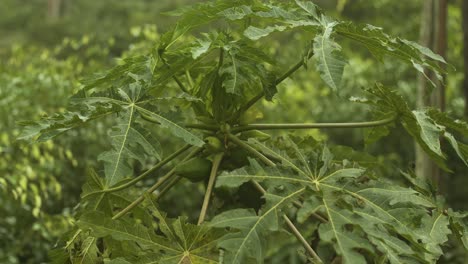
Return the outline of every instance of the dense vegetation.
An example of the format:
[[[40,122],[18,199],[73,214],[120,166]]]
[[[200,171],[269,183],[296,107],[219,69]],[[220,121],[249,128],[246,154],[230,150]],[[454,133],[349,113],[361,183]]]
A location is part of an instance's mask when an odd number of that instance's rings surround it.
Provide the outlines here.
[[[310,1],[243,1],[211,1],[168,13],[179,18],[175,25],[160,36],[155,26],[134,27],[131,31],[134,37],[122,37],[121,42],[92,36],[65,39],[53,49],[16,46],[6,54],[9,59],[2,64],[0,104],[7,106],[2,114],[2,126],[11,128],[17,119],[27,119],[39,112],[42,116],[38,121],[20,121],[21,127],[2,132],[1,167],[6,174],[1,180],[2,207],[0,260],[9,263],[33,263],[46,259],[47,250],[61,236],[48,258],[55,263],[377,263],[433,263],[437,260],[463,264],[468,246],[466,213],[449,208],[463,209],[465,197],[457,198],[457,190],[450,195],[451,205],[447,204],[436,186],[423,175],[415,175],[409,163],[413,160],[412,141],[418,143],[441,169],[458,176],[466,170],[468,147],[463,141],[468,134],[468,124],[434,108],[414,109],[414,91],[410,90],[415,74],[426,69],[441,77],[445,74],[446,62],[442,57],[414,42],[389,35],[379,27],[332,18]],[[109,56],[118,54],[121,58],[116,66],[100,74],[92,74],[110,66]],[[395,76],[405,77],[396,84]],[[29,145],[27,141],[44,142]]]

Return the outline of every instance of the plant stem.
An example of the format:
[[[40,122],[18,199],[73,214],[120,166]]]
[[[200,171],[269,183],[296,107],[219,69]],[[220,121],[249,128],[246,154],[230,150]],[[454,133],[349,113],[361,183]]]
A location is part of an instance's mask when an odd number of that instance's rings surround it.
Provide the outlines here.
[[[154,198],[155,200],[159,200],[159,198],[163,196],[166,192],[176,184],[182,177],[178,176],[177,176],[173,178],[161,189],[162,190],[157,193],[156,194]]]
[[[182,82],[174,75],[173,78],[174,80],[178,85],[183,92],[188,93],[189,93],[188,89],[184,86]]]
[[[216,131],[220,128],[219,127],[215,125],[201,124],[184,124],[183,126],[187,128],[199,129],[201,130]],[[148,115],[142,114],[141,115],[141,116],[144,120],[160,125],[160,122]]]
[[[254,186],[260,193],[265,194],[266,192],[266,191],[257,181],[253,181],[253,180],[251,181]],[[313,216],[319,220],[323,223],[327,223],[328,221],[324,218],[318,214],[317,213],[313,213],[312,216]],[[293,205],[298,209],[302,207],[302,205],[301,203],[297,201],[293,201]]]
[[[277,165],[261,153],[249,145],[245,142],[234,135],[232,134],[227,134],[228,138],[232,140],[234,143],[248,151],[265,163],[266,165],[274,167]]]
[[[233,117],[232,119],[234,120],[240,117],[240,115],[251,107],[266,94],[263,90],[251,99],[242,107],[239,110]],[[281,76],[275,80],[274,85],[276,86],[286,79],[290,76],[305,64],[303,59],[301,59],[286,72]],[[307,60],[311,58],[313,54],[314,53],[310,52],[307,57]]]
[[[241,126],[235,127],[231,129],[232,133],[235,133],[252,130],[265,130],[288,129],[306,129],[329,128],[360,128],[367,127],[382,126],[390,123],[396,120],[396,116],[392,116],[381,120],[373,121],[362,122],[340,123],[289,123],[265,124],[252,124]]]
[[[173,168],[166,174],[162,177],[151,187],[147,190],[129,205],[117,214],[111,218],[113,219],[117,219],[121,217],[130,211],[139,204],[145,199],[146,195],[150,194],[153,192],[172,177],[173,176],[175,172],[175,168]],[[196,148],[183,159],[183,161],[187,160],[199,153],[202,149],[200,148]]]
[[[222,66],[224,59],[224,50],[221,46],[220,51],[218,63],[218,73],[219,71]]]
[[[219,126],[214,125],[202,124],[184,124],[184,127],[189,128],[198,129],[202,130],[215,131],[219,130]]]
[[[193,89],[194,83],[189,71],[187,70],[186,69],[185,73],[187,80],[191,88]]]
[[[172,77],[174,80],[178,85],[181,90],[186,93],[189,93],[188,89],[184,86],[182,82],[175,76],[175,73]],[[161,58],[164,64],[167,68],[171,69],[171,66],[166,62],[164,58]]]
[[[265,189],[256,181],[255,180],[251,180],[251,181],[256,189],[263,195],[267,193]]]
[[[294,65],[286,72],[281,76],[275,80],[275,85],[277,85],[279,84],[290,76],[299,69],[305,64],[305,61],[302,59],[299,61]],[[313,52],[310,52],[307,57],[307,61],[308,60],[313,56]]]
[[[289,218],[284,214],[283,213],[283,218],[288,226],[296,237],[301,243],[309,254],[310,255],[319,263],[323,263],[323,262],[318,255],[310,245],[307,241],[302,235]]]
[[[91,195],[99,193],[106,193],[115,192],[126,188],[131,186],[144,178],[149,175],[156,170],[160,168],[168,163],[187,150],[192,146],[187,144],[187,145],[181,148],[169,156],[162,160],[154,166],[135,178],[130,181],[118,186],[111,188],[91,193],[90,193],[82,197],[85,198]]]
[[[172,169],[172,170],[162,177],[150,188],[146,191],[129,205],[117,214],[111,218],[114,220],[117,219],[121,217],[127,213],[144,200],[146,196],[144,195],[150,194],[158,188],[175,174],[175,169]]]
[[[288,217],[284,214],[283,215],[283,219],[284,218],[286,223],[296,237],[303,245],[309,254],[319,262],[317,263],[324,263],[302,235]],[[255,188],[261,193],[264,195],[266,194],[266,190],[256,181],[250,181],[253,183]]]
[[[206,215],[213,188],[215,183],[216,178],[220,163],[221,163],[224,153],[220,153],[216,155],[215,155],[207,187],[205,194],[203,203],[201,211],[199,217],[198,221],[198,225],[202,224]]]

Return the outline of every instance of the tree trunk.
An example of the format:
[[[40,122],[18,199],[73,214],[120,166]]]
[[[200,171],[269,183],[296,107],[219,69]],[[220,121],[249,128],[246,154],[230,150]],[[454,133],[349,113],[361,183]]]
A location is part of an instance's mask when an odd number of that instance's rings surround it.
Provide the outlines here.
[[[426,0],[423,6],[420,30],[420,41],[421,45],[425,46],[445,57],[447,46],[447,0]],[[437,79],[435,75],[426,70],[426,75],[430,77],[437,87],[434,91],[425,78],[421,73],[418,77],[417,108],[422,108],[430,106],[438,108],[443,112],[445,108],[445,84]],[[416,167],[415,171],[416,175],[430,179],[443,190],[440,179],[440,169],[436,166],[419,146],[416,146]]]
[[[437,7],[435,10],[435,32],[433,42],[433,50],[440,55],[446,60],[447,46],[447,22],[448,4],[448,0],[437,0]],[[446,81],[446,77],[444,74],[442,82],[434,77],[435,82],[437,85],[437,90],[433,94],[434,96],[431,105],[437,107],[442,111],[445,111],[445,99]],[[441,65],[442,68],[445,68],[445,65]]]
[[[60,17],[60,13],[62,1],[60,0],[48,0],[48,14],[47,14],[49,19],[54,21],[58,19]]]
[[[463,89],[463,93],[465,97],[465,117],[468,117],[468,0],[463,0],[462,3],[462,18],[463,16],[462,25],[463,34],[464,62],[464,81],[462,89]]]

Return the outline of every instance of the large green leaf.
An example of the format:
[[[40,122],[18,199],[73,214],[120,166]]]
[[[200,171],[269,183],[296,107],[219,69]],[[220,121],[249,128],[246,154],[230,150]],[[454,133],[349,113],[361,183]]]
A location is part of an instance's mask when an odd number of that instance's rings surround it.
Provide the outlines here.
[[[321,34],[317,34],[314,40],[313,48],[314,54],[313,56],[316,61],[316,65],[321,77],[334,91],[338,91],[340,86],[344,68],[346,64],[346,60],[341,52],[341,47],[331,37],[334,27],[338,25],[338,22],[333,21],[329,21],[323,17],[322,23],[323,27]]]
[[[111,236],[115,239],[125,241],[132,241],[148,247],[160,250],[166,250],[169,252],[175,251],[163,237],[153,234],[145,227],[141,225],[123,221],[114,220],[100,212],[96,211],[92,212],[92,211],[83,215],[78,222],[78,225],[83,229],[91,229],[94,236],[98,237]]]
[[[252,40],[257,40],[267,36],[275,32],[280,32],[298,28],[306,28],[314,30],[320,27],[319,18],[316,6],[312,2],[300,1],[296,1],[296,5],[287,2],[284,7],[272,5],[263,5],[261,11],[253,12],[250,14],[252,16],[269,21],[268,26],[260,26],[249,25],[243,35]],[[296,9],[298,5],[301,9]]]
[[[123,108],[120,102],[112,100],[111,98],[100,98],[100,100],[91,100],[93,101],[80,100],[80,102],[72,103],[70,110],[60,113],[55,114],[49,117],[47,116],[43,117],[38,121],[25,121],[18,123],[24,127],[18,139],[29,140],[46,141],[69,130],[83,125],[92,120],[104,117],[117,112]]]
[[[445,64],[444,59],[427,48],[423,47],[416,43],[403,39],[390,36],[384,33],[381,28],[370,25],[356,25],[352,23],[340,23],[336,28],[337,35],[338,34],[353,40],[365,46],[374,56],[380,60],[382,60],[384,56],[389,56],[403,61],[413,66],[418,71],[422,73],[426,77],[428,81],[435,85],[427,76],[424,72],[425,68],[432,70],[441,81],[442,77],[441,73],[445,71],[439,66],[439,62]]]
[[[319,225],[320,244],[331,245],[342,258],[344,263],[367,263],[365,258],[384,256],[392,263],[430,263],[441,256],[440,245],[445,243],[448,232],[446,216],[435,217],[428,214],[428,210],[434,210],[437,206],[433,199],[413,189],[402,187],[392,182],[381,179],[376,179],[354,162],[352,167],[345,167],[341,161],[334,159],[332,152],[326,147],[321,150],[304,150],[300,147],[311,145],[302,143],[298,146],[291,141],[286,149],[287,154],[261,143],[257,142],[255,146],[269,156],[282,161],[280,168],[262,168],[256,161],[251,161],[251,165],[231,172],[222,173],[217,180],[217,187],[237,187],[250,180],[254,180],[267,186],[268,192],[279,193],[285,196],[298,188],[305,188],[307,197],[298,212],[298,221],[303,222],[313,214],[324,215],[328,221]],[[239,218],[250,222],[255,215],[242,214]],[[241,221],[230,222],[224,218],[226,225],[235,228]],[[424,260],[414,257],[419,254],[424,256]]]
[[[124,178],[133,176],[133,169],[130,162],[132,160],[138,160],[143,164],[145,156],[155,157],[158,161],[161,157],[159,152],[160,148],[159,144],[155,139],[151,138],[149,134],[144,134],[141,127],[136,126],[134,121],[136,109],[134,105],[130,105],[126,110],[126,112],[121,114],[118,119],[117,124],[109,134],[113,149],[99,155],[98,159],[104,161],[104,169],[107,186],[112,186]]]
[[[458,141],[451,132],[451,130],[464,136],[468,135],[468,125],[464,122],[451,120],[447,115],[437,110],[433,109],[415,110],[411,111],[403,98],[394,91],[387,88],[378,83],[374,88],[366,90],[373,96],[364,100],[354,100],[356,101],[372,105],[374,108],[374,114],[378,119],[394,116],[400,117],[398,119],[406,130],[416,141],[421,147],[434,161],[438,166],[447,171],[450,171],[446,165],[446,157],[441,147],[441,138],[445,138],[465,164],[468,164],[467,159],[467,153],[464,152],[464,144]],[[374,128],[373,132],[374,134],[371,140],[374,141],[379,137],[387,134],[388,124],[387,127]]]
[[[184,218],[172,219],[166,218],[165,214],[158,211],[155,204],[151,203],[148,210],[159,220],[159,229],[164,236],[156,235],[150,228],[139,223],[132,222],[129,220],[113,220],[101,213],[96,211],[87,213],[80,218],[78,225],[84,230],[91,229],[91,234],[95,237],[105,237],[109,236],[118,241],[125,243],[136,243],[141,247],[145,248],[147,253],[153,253],[153,261],[158,261],[154,263],[191,263],[195,264],[210,263],[217,263],[218,255],[216,248],[218,239],[225,233],[217,229],[212,228],[206,225],[197,226],[187,223]],[[133,259],[137,256],[142,258],[139,263],[152,263],[149,258],[143,262],[147,257],[137,252],[128,252],[128,258]],[[110,243],[109,251],[116,250]],[[127,261],[124,259],[114,260],[115,261],[122,261]]]
[[[168,128],[171,133],[176,136],[182,138],[186,142],[193,145],[198,146],[202,146],[205,144],[203,140],[178,124],[163,116],[148,110],[144,108],[139,106],[135,106],[136,110],[142,114],[151,118],[155,120],[160,123],[162,127]]]

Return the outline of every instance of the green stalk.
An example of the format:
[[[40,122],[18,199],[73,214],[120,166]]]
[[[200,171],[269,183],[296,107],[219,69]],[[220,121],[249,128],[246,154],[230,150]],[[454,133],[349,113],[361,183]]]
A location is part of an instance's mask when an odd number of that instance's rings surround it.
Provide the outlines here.
[[[218,63],[218,73],[223,63],[224,59],[224,49],[222,48],[220,48],[220,51]]]
[[[150,188],[146,191],[129,205],[117,214],[111,218],[114,220],[117,219],[121,217],[130,211],[144,200],[146,196],[147,195],[151,194],[153,192],[174,175],[176,169],[172,169],[172,170],[162,177]]]
[[[184,124],[184,127],[189,128],[197,129],[201,130],[214,131],[218,131],[219,129],[220,128],[216,125],[200,124]]]
[[[145,197],[153,192],[157,189],[163,184],[167,181],[173,176],[175,172],[175,168],[173,168],[166,174],[162,177],[151,187],[147,190],[129,205],[117,214],[111,218],[113,219],[117,219],[121,217],[130,211],[139,204],[144,201]],[[181,161],[185,161],[191,158],[197,154],[203,149],[200,148],[196,148]]]
[[[380,120],[374,121],[361,122],[341,123],[289,123],[265,124],[252,124],[241,126],[235,127],[231,129],[232,133],[237,133],[245,131],[254,130],[259,130],[296,129],[306,129],[329,128],[359,128],[381,126],[386,125],[396,120],[396,114],[394,116]]]
[[[177,84],[182,91],[186,93],[189,93],[188,89],[184,86],[184,85],[175,75],[175,73],[172,77],[173,79]],[[171,69],[171,68],[169,64],[168,65],[164,58],[160,58],[162,59],[162,61],[167,68]]]
[[[183,126],[186,128],[191,128],[195,129],[212,131],[216,131],[220,128],[219,127],[215,125],[201,124],[184,124]],[[160,125],[160,122],[148,115],[144,114],[140,112],[141,117],[145,120],[150,122],[153,123]]]
[[[303,236],[302,235],[289,218],[284,214],[282,216],[284,219],[286,223],[296,237],[301,243],[309,254],[310,255],[319,263],[323,263],[323,262],[318,255]],[[256,181],[251,181],[254,185],[254,186],[258,191],[264,195],[266,194],[266,190]]]
[[[198,221],[198,225],[202,224],[205,218],[207,211],[212,192],[215,182],[218,170],[222,160],[224,153],[220,153],[216,155],[215,156],[213,162],[211,171],[206,191],[205,192],[204,200],[202,206]]]
[[[189,71],[187,69],[185,73],[185,74],[188,82],[191,88],[193,89],[194,83]]]
[[[181,148],[169,156],[164,159],[148,170],[130,181],[118,186],[111,188],[90,193],[82,197],[84,198],[99,193],[107,193],[119,191],[126,188],[131,186],[149,175],[156,170],[157,170],[168,163],[187,150],[192,146],[187,144],[187,145]]]
[[[258,158],[267,165],[270,166],[274,167],[277,165],[261,153],[234,135],[232,134],[227,134],[228,138],[233,142],[246,150],[251,153]]]
[[[239,109],[230,121],[232,121],[238,119],[242,113],[249,109],[251,107],[265,95],[265,91],[262,91],[259,93],[247,102],[244,106]],[[303,59],[301,59],[286,72],[281,76],[275,80],[274,84],[275,86],[279,84],[290,76],[299,69],[305,64]],[[313,55],[311,51],[306,59],[310,59]]]
[[[188,90],[181,81],[174,75],[173,78],[174,80],[178,85],[183,92],[188,93],[190,92]]]
[[[288,217],[284,214],[283,213],[283,218],[288,226],[299,241],[304,247],[309,254],[311,256],[319,263],[323,263],[323,262],[316,252],[314,250],[296,227]]]
[[[161,197],[171,188],[183,177],[177,176],[173,178],[161,189],[162,190],[157,193],[156,194],[154,198],[157,201]]]

